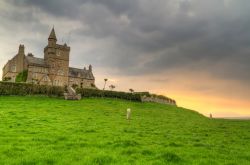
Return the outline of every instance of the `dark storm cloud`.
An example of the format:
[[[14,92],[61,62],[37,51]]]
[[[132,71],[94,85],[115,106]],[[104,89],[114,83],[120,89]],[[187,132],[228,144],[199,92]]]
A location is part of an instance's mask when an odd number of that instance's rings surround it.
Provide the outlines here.
[[[75,0],[75,4],[73,1],[61,0],[51,0],[47,1],[41,0],[11,0],[9,1],[15,5],[22,7],[37,7],[49,13],[57,16],[74,17],[77,13],[79,8],[78,7],[80,1],[77,1]]]
[[[98,65],[113,67],[119,70],[120,73],[127,74],[144,74],[163,71],[169,69],[177,68],[200,69],[222,78],[229,78],[247,81],[250,81],[250,74],[246,73],[250,70],[249,48],[250,42],[250,14],[248,11],[250,6],[250,2],[239,0],[235,1],[229,0],[212,0],[208,1],[192,0],[120,0],[52,0],[48,1],[40,0],[11,0],[12,3],[21,7],[40,9],[49,15],[67,19],[76,20],[89,27],[86,29],[77,29],[71,32],[79,38],[92,37],[98,39],[112,38],[113,46],[108,48],[103,52],[96,52],[95,57],[100,57],[102,63]]]

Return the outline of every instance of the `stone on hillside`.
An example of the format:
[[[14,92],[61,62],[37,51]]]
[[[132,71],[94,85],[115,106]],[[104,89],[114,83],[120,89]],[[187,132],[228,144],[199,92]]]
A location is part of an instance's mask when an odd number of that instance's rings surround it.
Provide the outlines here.
[[[127,120],[130,120],[131,118],[131,109],[129,107],[127,110]]]

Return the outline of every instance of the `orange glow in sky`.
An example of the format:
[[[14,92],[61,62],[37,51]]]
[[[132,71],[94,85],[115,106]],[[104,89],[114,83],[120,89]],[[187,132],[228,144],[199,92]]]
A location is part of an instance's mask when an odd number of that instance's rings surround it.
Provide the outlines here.
[[[176,99],[178,106],[197,111],[205,116],[209,116],[210,112],[214,117],[239,117],[250,116],[250,101],[248,100],[250,91],[247,85],[239,85],[237,81],[223,80],[216,78],[211,75],[204,73],[200,72],[191,72],[180,70],[171,70],[173,71],[166,72],[159,75],[141,76],[115,76],[112,74],[107,74],[109,71],[106,73],[97,71],[96,75],[97,79],[97,87],[103,87],[103,78],[110,77],[110,81],[107,83],[116,85],[116,90],[128,91],[129,88],[133,88],[136,91],[149,91],[152,93],[162,94],[171,98]]]

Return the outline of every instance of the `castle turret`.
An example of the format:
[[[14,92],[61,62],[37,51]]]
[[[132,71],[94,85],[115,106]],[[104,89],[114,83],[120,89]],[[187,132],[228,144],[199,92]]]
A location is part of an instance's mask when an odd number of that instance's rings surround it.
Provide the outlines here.
[[[56,54],[56,44],[57,40],[55,32],[54,27],[53,27],[48,38],[48,44],[45,49],[44,52],[45,53],[44,58],[46,62],[51,54],[52,56]]]
[[[55,47],[57,40],[55,32],[54,27],[53,27],[49,36],[48,41],[48,46],[51,47]]]

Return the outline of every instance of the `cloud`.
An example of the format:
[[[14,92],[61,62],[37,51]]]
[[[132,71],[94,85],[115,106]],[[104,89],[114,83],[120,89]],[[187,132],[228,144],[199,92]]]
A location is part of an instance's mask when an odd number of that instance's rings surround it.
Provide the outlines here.
[[[206,72],[211,72],[218,76],[240,79],[250,79],[245,73],[249,69],[248,46],[250,42],[250,34],[249,30],[250,26],[249,15],[247,10],[250,3],[241,1],[231,1],[213,0],[209,1],[189,0],[160,0],[156,1],[144,0],[130,0],[126,1],[120,0],[72,0],[74,1],[60,0],[43,1],[41,0],[13,0],[5,2],[21,10],[7,11],[0,14],[7,17],[10,21],[22,24],[19,26],[32,25],[32,31],[36,30],[45,33],[49,26],[45,23],[51,23],[58,24],[58,20],[62,22],[57,29],[61,29],[67,21],[75,21],[74,24],[79,23],[78,27],[68,27],[67,32],[71,32],[73,45],[75,40],[79,41],[83,40],[88,41],[92,40],[101,44],[97,47],[93,46],[91,47],[96,50],[101,50],[100,52],[92,51],[96,57],[102,60],[102,64],[96,62],[97,65],[114,67],[120,72],[124,74],[145,74],[149,72],[157,72],[177,67],[194,67],[198,70],[201,66]],[[55,18],[50,21],[43,21],[51,18]],[[131,68],[136,71],[131,72]]]

